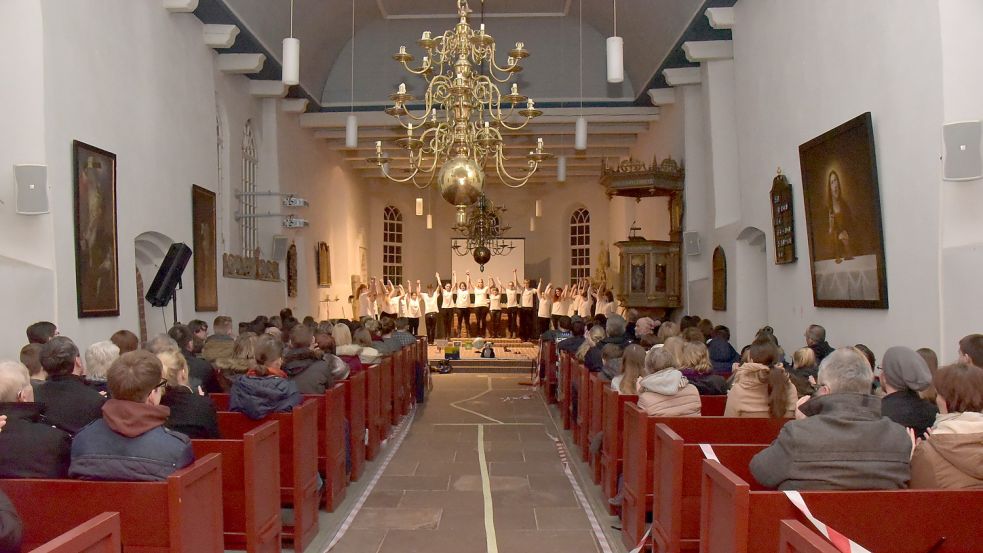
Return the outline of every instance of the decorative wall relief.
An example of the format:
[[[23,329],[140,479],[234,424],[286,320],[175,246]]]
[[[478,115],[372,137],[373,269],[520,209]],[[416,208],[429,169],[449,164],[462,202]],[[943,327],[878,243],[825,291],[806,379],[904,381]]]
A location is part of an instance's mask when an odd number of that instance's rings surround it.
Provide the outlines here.
[[[287,294],[289,298],[297,297],[298,287],[298,271],[297,266],[298,264],[296,244],[292,243],[287,250],[286,263],[286,276]]]
[[[225,253],[223,256],[223,276],[229,278],[249,279],[275,282],[280,281],[278,262],[273,261],[263,260],[257,257],[246,257],[234,254]]]

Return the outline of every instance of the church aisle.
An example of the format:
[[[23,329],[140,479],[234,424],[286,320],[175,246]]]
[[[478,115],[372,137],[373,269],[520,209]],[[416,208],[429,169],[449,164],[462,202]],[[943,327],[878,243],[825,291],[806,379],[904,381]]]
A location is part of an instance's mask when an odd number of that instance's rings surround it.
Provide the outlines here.
[[[547,433],[558,435],[539,394],[531,388],[519,385],[519,375],[435,374],[433,393],[417,412],[412,425],[400,447],[340,542],[331,551],[335,553],[392,553],[480,551],[491,553],[601,552],[589,522],[562,467],[556,446]],[[492,515],[486,518],[486,503],[490,503]]]

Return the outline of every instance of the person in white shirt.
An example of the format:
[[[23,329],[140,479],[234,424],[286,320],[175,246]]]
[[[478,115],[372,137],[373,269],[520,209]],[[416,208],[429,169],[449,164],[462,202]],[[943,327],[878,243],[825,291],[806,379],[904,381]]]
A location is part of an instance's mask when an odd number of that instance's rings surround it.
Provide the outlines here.
[[[531,339],[547,331],[550,327],[550,319],[552,311],[554,293],[552,283],[548,284],[545,290],[541,290],[542,284],[541,278],[536,289],[536,294],[539,298],[538,317],[538,332],[534,331]]]
[[[443,334],[446,339],[453,338],[453,318],[455,310],[454,292],[452,281],[442,285],[442,281],[438,272],[436,273],[437,285],[441,292],[440,318],[443,326]]]
[[[577,311],[577,315],[585,320],[591,316],[595,297],[592,285],[585,280],[585,286],[581,293],[581,299],[578,305]]]
[[[401,316],[400,311],[401,300],[405,292],[402,291],[401,283],[398,288],[389,281],[386,281],[383,289],[386,290],[385,299],[385,303],[380,318],[387,317],[395,319]]]
[[[438,302],[440,295],[440,290],[434,288],[434,284],[428,284],[427,291],[422,294],[424,305],[424,317],[428,344],[432,345],[436,337],[438,316],[440,312]],[[417,281],[417,288],[420,289],[420,281]]]
[[[506,304],[505,309],[508,315],[507,331],[506,334],[509,338],[517,338],[519,333],[519,301],[520,292],[517,288],[518,284],[517,270],[513,270],[513,280],[508,282],[505,288],[499,280],[498,284],[500,289],[504,288],[506,299]]]
[[[602,288],[599,292],[594,294],[597,304],[595,314],[598,315],[603,315],[607,318],[616,313],[617,307],[612,291]]]
[[[415,336],[419,336],[419,327],[420,319],[423,315],[421,306],[420,287],[420,283],[418,280],[416,290],[412,289],[411,281],[407,280],[406,287],[407,293],[403,300],[404,309],[403,316],[408,319],[409,325],[409,332]]]
[[[467,327],[470,329],[470,292],[467,282],[460,281],[455,292],[455,307],[454,311],[457,316],[457,331],[456,335],[459,337],[464,337],[464,328]],[[453,280],[457,282],[456,273],[453,276]]]
[[[524,340],[531,340],[534,334],[534,328],[535,320],[534,315],[535,301],[538,294],[538,289],[533,287],[533,281],[530,279],[526,279],[524,288],[521,293],[520,298],[519,333],[520,337]]]
[[[358,300],[358,309],[357,313],[358,321],[366,317],[375,318],[377,314],[375,298],[375,278],[371,280],[372,288],[364,284],[359,285],[355,294]]]
[[[476,336],[486,337],[487,320],[489,311],[489,305],[488,296],[489,288],[486,287],[483,279],[479,279],[476,284],[472,284],[469,270],[466,274],[468,289],[474,294],[473,311],[475,313],[477,321],[476,328]]]
[[[552,328],[559,331],[559,319],[563,316],[567,316],[568,311],[571,300],[569,285],[562,288],[554,288],[551,307],[551,314]]]
[[[490,329],[489,329],[491,337],[496,338],[500,337],[501,331],[502,303],[502,297],[499,285],[491,284],[489,288],[489,310],[491,317]],[[496,279],[490,278],[490,282],[494,283]]]

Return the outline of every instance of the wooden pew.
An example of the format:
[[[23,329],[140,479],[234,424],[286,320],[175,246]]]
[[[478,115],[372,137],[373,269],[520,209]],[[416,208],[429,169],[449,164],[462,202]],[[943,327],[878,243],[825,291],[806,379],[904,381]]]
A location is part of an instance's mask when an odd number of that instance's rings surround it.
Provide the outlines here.
[[[212,453],[221,454],[224,540],[226,549],[244,549],[249,553],[277,553],[281,551],[282,528],[280,507],[279,423],[271,420],[243,432],[244,428],[224,426],[222,439],[194,439],[191,443],[197,458]]]
[[[31,551],[31,553],[118,553],[122,552],[121,545],[120,514],[116,512],[107,512],[96,516],[39,547]]]
[[[696,551],[699,547],[699,523],[703,453],[699,443],[711,443],[705,440],[686,441],[664,423],[655,424],[655,436],[652,454],[653,487],[652,522],[651,531],[653,550],[665,553],[677,553],[681,551]],[[767,444],[718,444],[711,444],[720,462],[738,474],[750,478],[749,464],[752,457],[765,448]]]
[[[342,383],[345,390],[345,400],[346,417],[349,423],[350,432],[351,472],[350,476],[352,481],[357,481],[361,476],[365,467],[366,446],[365,442],[366,428],[366,373],[363,371],[352,375]]]
[[[370,461],[374,460],[379,452],[382,437],[380,433],[381,399],[382,365],[373,365],[366,368],[366,389],[365,422],[368,433],[368,440],[366,444],[366,459]]]
[[[590,455],[589,450],[590,443],[597,434],[603,431],[603,388],[610,388],[610,383],[605,381],[601,378],[600,373],[589,373],[589,393],[590,413],[588,435],[588,453],[591,470],[592,479],[595,484],[600,484],[601,478],[601,471],[600,452],[596,455]]]
[[[634,403],[626,403],[624,407],[623,454],[625,471],[623,475],[622,536],[625,545],[632,549],[638,544],[644,534],[647,516],[652,512],[652,495],[653,483],[652,452],[655,436],[655,424],[665,423],[685,440],[708,443],[739,443],[764,444],[771,443],[788,419],[707,417],[650,417]]]
[[[727,395],[701,395],[701,416],[724,416]]]
[[[584,364],[576,361],[578,380],[578,395],[577,438],[575,441],[579,447],[582,461],[586,462],[589,458],[589,454],[590,436],[589,431],[592,404],[590,400],[590,373]]]
[[[622,395],[608,386],[602,390],[603,412],[603,439],[601,456],[602,474],[602,480],[601,485],[604,499],[609,500],[617,495],[618,489],[618,477],[622,474],[623,454],[624,404],[629,403],[636,403],[638,395]],[[615,514],[616,508],[605,501],[609,514]]]
[[[557,403],[557,397],[558,387],[556,367],[557,365],[557,355],[556,342],[552,341],[544,341],[540,340],[540,360],[543,365],[543,380],[544,384],[543,389],[547,403],[550,404]]]
[[[837,549],[828,542],[825,538],[797,520],[782,520],[779,530],[779,553],[840,553]]]
[[[70,528],[78,526],[98,515],[111,511],[120,513],[120,538],[124,551],[144,553],[182,553],[186,552],[223,553],[222,488],[221,460],[218,455],[207,455],[185,468],[174,472],[164,482],[116,482],[61,479],[0,479],[0,489],[9,497],[24,523],[23,548],[29,550],[53,540]]]
[[[564,352],[560,354],[560,386],[562,386],[559,402],[562,421],[562,426],[564,430],[570,430],[572,426],[572,361],[571,357],[568,353]]]
[[[583,416],[584,407],[580,393],[582,376],[582,372],[587,370],[579,360],[571,359],[570,364],[571,400],[570,430],[574,444],[579,448],[581,435],[580,428],[580,422]],[[573,405],[577,403],[576,414]]]
[[[391,402],[390,423],[393,426],[397,426],[402,415],[404,393],[405,395],[404,385],[407,348],[403,348],[392,355],[393,360],[392,369],[392,384],[390,402]]]
[[[802,491],[802,496],[813,516],[869,550],[878,553],[971,552],[980,550],[980,527],[978,513],[983,512],[983,489],[965,490]],[[701,504],[701,553],[774,553],[779,548],[779,528],[782,520],[791,519],[810,524],[781,491],[761,491],[719,463],[704,459]]]
[[[392,400],[394,360],[393,356],[387,356],[381,364],[380,369],[380,375],[379,412],[376,419],[380,440],[384,440],[390,436],[392,409],[393,405]]]
[[[302,404],[294,408],[293,412],[272,414],[260,421],[255,421],[240,413],[218,412],[220,428],[224,435],[243,433],[264,422],[274,420],[280,422],[280,504],[293,507],[294,522],[293,526],[283,525],[283,540],[292,541],[295,550],[302,552],[318,532],[318,515],[320,500],[320,491],[318,487],[318,440],[317,436],[318,406],[316,401],[305,399]]]
[[[345,412],[345,392],[342,384],[338,384],[326,391],[324,395],[304,395],[304,399],[317,402],[317,444],[318,468],[324,479],[324,487],[322,497],[327,511],[332,512],[339,506],[345,497],[348,478],[346,469],[344,424]]]

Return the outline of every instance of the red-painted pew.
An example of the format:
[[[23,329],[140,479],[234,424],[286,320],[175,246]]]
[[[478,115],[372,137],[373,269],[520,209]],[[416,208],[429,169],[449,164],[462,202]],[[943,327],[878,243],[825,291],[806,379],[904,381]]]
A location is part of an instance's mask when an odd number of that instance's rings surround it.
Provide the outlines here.
[[[38,547],[105,512],[120,512],[120,538],[124,551],[132,553],[223,553],[222,486],[221,460],[217,454],[197,459],[191,466],[176,471],[164,482],[115,482],[60,479],[0,479],[0,490],[9,497],[24,523],[23,547],[27,550]]]
[[[350,476],[352,481],[358,480],[364,471],[366,458],[366,446],[365,442],[366,430],[366,375],[364,371],[352,375],[344,381],[346,417],[349,422],[350,430],[351,470]]]
[[[345,458],[345,438],[344,429],[345,407],[345,389],[341,384],[337,384],[322,395],[304,395],[304,399],[315,401],[317,405],[317,444],[318,468],[324,479],[324,487],[322,497],[327,511],[332,512],[339,506],[345,497],[348,479]]]
[[[295,550],[302,552],[318,532],[318,515],[320,500],[320,491],[318,487],[318,406],[316,400],[305,399],[302,404],[294,408],[292,412],[272,414],[259,421],[255,421],[240,413],[218,412],[220,428],[225,436],[242,434],[262,423],[275,420],[279,422],[280,438],[279,450],[280,456],[280,505],[293,507],[293,526],[283,525],[283,540],[292,542]]]
[[[383,440],[389,437],[390,431],[392,412],[393,382],[394,361],[393,356],[388,356],[382,362],[380,368],[380,394],[379,411],[377,415],[376,422],[380,439]]]
[[[618,492],[618,477],[622,474],[623,456],[624,404],[637,402],[638,395],[621,395],[609,386],[602,390],[603,412],[603,437],[601,457],[602,475],[601,487],[604,499],[609,500],[616,496]],[[609,514],[615,514],[616,508],[605,501]]]
[[[656,424],[665,423],[685,440],[709,443],[734,443],[767,444],[774,440],[781,428],[789,419],[706,417],[650,417],[634,403],[626,403],[624,407],[623,454],[624,461],[622,517],[622,539],[626,546],[633,549],[640,541],[645,531],[647,516],[652,512],[652,495],[653,479],[652,456]]]
[[[120,516],[118,512],[107,512],[96,516],[39,547],[29,553],[118,553],[122,552],[121,543],[121,529]]]
[[[539,345],[540,357],[540,361],[543,372],[543,393],[548,404],[557,403],[558,384],[557,379],[557,353],[556,342],[552,341],[541,341]]]
[[[564,352],[560,356],[560,363],[559,374],[560,381],[559,386],[562,390],[559,394],[560,396],[559,401],[563,430],[572,430],[572,358],[568,353]]]
[[[368,439],[366,443],[366,459],[370,461],[374,460],[379,452],[382,439],[380,432],[381,401],[382,365],[373,365],[366,368],[366,388],[365,421]]]
[[[243,432],[241,427],[223,425],[223,439],[194,439],[191,443],[197,458],[212,453],[221,454],[224,541],[226,549],[244,549],[249,553],[277,553],[281,551],[282,525],[280,511],[279,422],[270,421]]]
[[[725,395],[701,395],[701,416],[708,416],[721,417],[724,415],[727,396]]]
[[[711,443],[705,440],[687,441],[665,424],[655,424],[655,436],[652,454],[653,484],[652,520],[651,531],[653,550],[665,553],[677,553],[681,551],[697,551],[699,547],[699,529],[703,454],[699,443]],[[741,476],[751,478],[748,466],[752,457],[765,448],[766,444],[717,444],[711,444],[720,462]]]
[[[589,373],[589,387],[588,394],[590,406],[588,430],[587,435],[588,455],[591,471],[592,479],[595,484],[600,484],[602,467],[601,466],[600,452],[596,455],[590,455],[589,450],[589,445],[597,434],[603,432],[603,390],[610,387],[610,383],[601,378],[600,373]]]
[[[577,384],[577,415],[572,430],[574,442],[578,447],[582,461],[586,461],[588,457],[589,439],[588,439],[590,411],[589,390],[589,372],[583,363],[578,360],[573,360],[571,367],[572,378]]]
[[[816,518],[872,552],[909,553],[943,552],[966,553],[981,551],[981,526],[977,514],[983,511],[983,489],[970,490],[813,491],[802,491],[801,496]],[[704,460],[701,502],[701,553],[773,553],[778,550],[781,521],[791,519],[810,524],[782,492],[758,490],[725,466],[713,461]]]
[[[841,553],[831,543],[802,523],[795,520],[782,520],[779,530],[779,544],[778,553]]]

